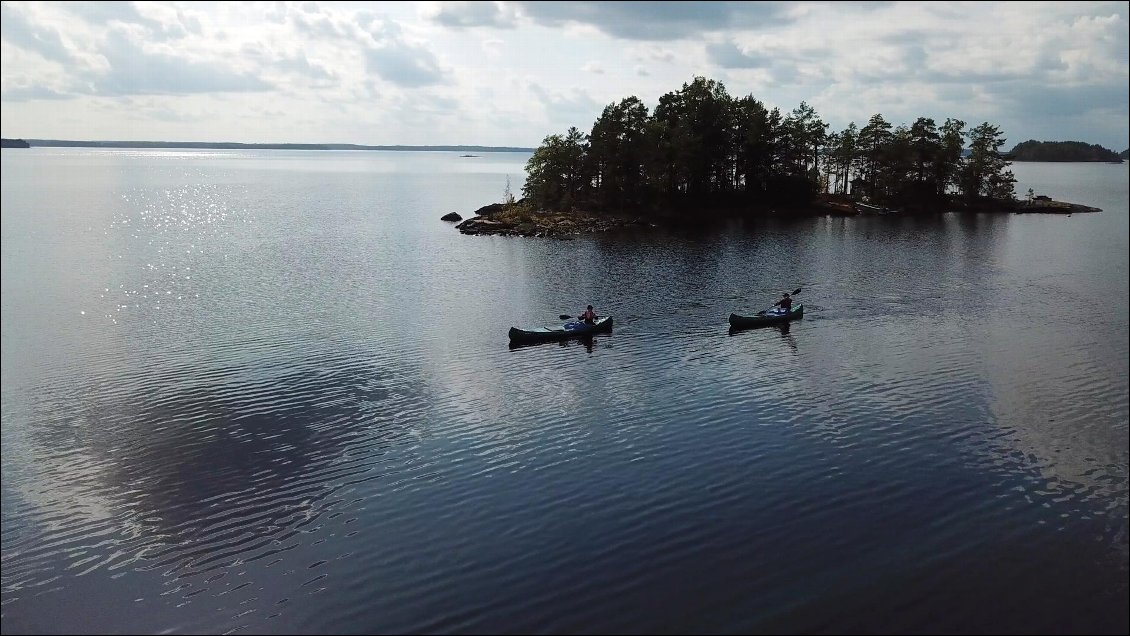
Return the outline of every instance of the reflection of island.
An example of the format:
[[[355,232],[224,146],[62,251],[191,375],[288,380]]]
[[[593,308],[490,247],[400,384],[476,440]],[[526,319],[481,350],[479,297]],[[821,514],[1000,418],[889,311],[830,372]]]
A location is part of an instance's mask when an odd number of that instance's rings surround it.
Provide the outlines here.
[[[30,144],[26,141],[22,139],[9,139],[5,138],[0,140],[0,147],[7,148],[30,148]]]

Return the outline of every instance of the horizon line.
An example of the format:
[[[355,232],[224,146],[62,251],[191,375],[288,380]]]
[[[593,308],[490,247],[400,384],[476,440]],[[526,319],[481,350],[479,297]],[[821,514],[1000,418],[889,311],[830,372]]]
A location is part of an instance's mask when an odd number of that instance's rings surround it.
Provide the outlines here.
[[[75,140],[22,137],[2,137],[6,141],[23,141],[34,147],[136,147],[165,148],[264,149],[325,150],[470,150],[504,152],[533,152],[536,148],[519,146],[497,146],[477,144],[392,144],[384,145],[341,143],[303,143],[281,142],[255,143],[219,141],[148,141],[112,140]]]

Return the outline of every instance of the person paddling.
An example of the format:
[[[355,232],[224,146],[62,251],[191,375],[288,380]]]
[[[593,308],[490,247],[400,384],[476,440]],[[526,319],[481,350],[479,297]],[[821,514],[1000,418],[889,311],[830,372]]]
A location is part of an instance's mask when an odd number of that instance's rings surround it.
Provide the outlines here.
[[[785,291],[783,298],[775,303],[774,306],[779,306],[786,314],[790,312],[792,307],[792,299],[789,293]]]
[[[593,306],[591,304],[587,306],[587,309],[577,318],[588,324],[593,324],[597,316],[593,310]]]

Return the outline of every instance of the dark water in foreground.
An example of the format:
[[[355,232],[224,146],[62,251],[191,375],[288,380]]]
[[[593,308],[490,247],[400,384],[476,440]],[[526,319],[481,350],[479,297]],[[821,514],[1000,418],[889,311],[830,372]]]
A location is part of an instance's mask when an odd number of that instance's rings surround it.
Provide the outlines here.
[[[1091,216],[989,215],[767,221],[684,235],[602,236],[570,241],[461,236],[437,217],[498,200],[509,174],[518,191],[526,154],[459,159],[454,153],[173,152],[36,149],[2,152],[2,628],[14,632],[634,632],[1127,632],[1128,619],[1128,183],[1126,166],[1016,164],[1017,188],[1105,209]],[[616,319],[614,333],[590,341],[509,349],[508,327],[547,325],[590,302]],[[788,328],[727,333],[728,313],[753,313],[798,286],[806,317]]]

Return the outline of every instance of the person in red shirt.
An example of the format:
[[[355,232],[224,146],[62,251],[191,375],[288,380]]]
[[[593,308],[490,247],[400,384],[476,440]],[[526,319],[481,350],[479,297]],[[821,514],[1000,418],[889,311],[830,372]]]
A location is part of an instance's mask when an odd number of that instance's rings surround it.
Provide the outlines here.
[[[593,324],[597,316],[593,310],[592,305],[588,305],[586,310],[577,318],[580,320],[582,320],[588,324]]]

